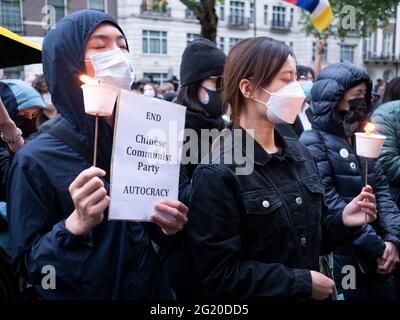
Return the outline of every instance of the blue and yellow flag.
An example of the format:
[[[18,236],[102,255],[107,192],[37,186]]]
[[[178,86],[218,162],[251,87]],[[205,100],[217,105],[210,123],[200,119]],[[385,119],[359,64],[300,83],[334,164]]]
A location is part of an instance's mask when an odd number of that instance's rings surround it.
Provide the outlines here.
[[[328,0],[282,0],[295,5],[303,9],[307,10],[310,14],[312,23],[317,30],[321,33],[327,28],[328,28],[333,21],[333,15],[332,10],[330,4]]]

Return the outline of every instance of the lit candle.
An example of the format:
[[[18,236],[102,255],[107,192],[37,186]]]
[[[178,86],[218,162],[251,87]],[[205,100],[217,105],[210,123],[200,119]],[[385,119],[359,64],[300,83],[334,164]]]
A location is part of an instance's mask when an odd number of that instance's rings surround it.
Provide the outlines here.
[[[97,84],[100,83],[96,80],[92,78],[91,77],[84,74],[83,74],[79,76],[80,81],[86,84]]]
[[[370,136],[371,131],[374,131],[375,129],[375,125],[372,123],[367,123],[367,126],[366,124],[364,131],[365,129],[365,134],[366,136]]]

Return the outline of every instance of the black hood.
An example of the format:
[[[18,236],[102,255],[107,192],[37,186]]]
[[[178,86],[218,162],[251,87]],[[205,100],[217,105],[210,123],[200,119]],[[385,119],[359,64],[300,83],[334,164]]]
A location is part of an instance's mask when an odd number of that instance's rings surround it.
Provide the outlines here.
[[[314,83],[311,91],[312,99],[312,104],[314,115],[312,124],[313,128],[327,132],[336,135],[345,135],[343,127],[343,121],[337,118],[335,111],[336,107],[349,89],[362,82],[366,82],[367,90],[365,97],[369,112],[372,108],[371,104],[372,82],[367,72],[363,68],[351,63],[335,63],[323,69]]]
[[[84,108],[83,96],[79,76],[85,73],[84,60],[84,50],[87,40],[94,29],[100,24],[106,22],[113,24],[123,34],[121,29],[110,15],[94,10],[82,10],[67,16],[59,21],[50,31],[46,36],[43,43],[42,55],[44,75],[47,84],[52,97],[52,101],[59,112],[76,130],[79,134],[79,136],[88,147],[93,148],[93,142],[95,121],[95,117],[86,114]],[[99,166],[108,171],[111,157],[112,143],[112,130],[107,124],[103,118],[100,118],[99,125],[99,143],[98,158]]]

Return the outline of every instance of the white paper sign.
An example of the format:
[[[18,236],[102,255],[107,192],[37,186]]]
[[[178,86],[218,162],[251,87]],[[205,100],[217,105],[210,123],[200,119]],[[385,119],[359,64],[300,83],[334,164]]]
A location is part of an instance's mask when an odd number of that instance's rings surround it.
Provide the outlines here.
[[[183,139],[186,108],[182,106],[161,100],[142,96],[125,90],[121,90],[114,131],[114,142],[111,169],[111,189],[110,194],[111,200],[109,215],[109,220],[129,220],[150,221],[150,215],[155,212],[154,205],[160,199],[178,200],[179,168]]]

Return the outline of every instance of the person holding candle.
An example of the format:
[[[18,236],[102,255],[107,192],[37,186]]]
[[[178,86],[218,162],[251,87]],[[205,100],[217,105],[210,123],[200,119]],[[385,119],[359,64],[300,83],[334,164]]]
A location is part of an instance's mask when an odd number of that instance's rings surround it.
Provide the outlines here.
[[[161,245],[172,241],[167,235],[171,235],[182,229],[187,221],[187,207],[178,201],[165,200],[157,203],[152,218],[156,224],[114,221],[107,221],[110,164],[113,140],[114,114],[99,119],[99,145],[97,157],[97,167],[92,167],[91,152],[88,157],[85,150],[93,150],[94,117],[85,113],[83,97],[79,76],[85,74],[93,78],[99,78],[120,87],[129,89],[132,83],[131,73],[126,57],[128,50],[127,40],[121,29],[109,15],[95,10],[86,10],[76,12],[62,19],[46,35],[43,45],[43,59],[44,75],[55,106],[61,115],[61,119],[50,129],[59,128],[64,134],[61,139],[50,132],[44,132],[16,154],[11,168],[8,198],[13,263],[17,273],[34,286],[42,299],[173,299],[174,297],[151,240]],[[44,266],[53,267],[54,287],[48,289],[42,286]]]
[[[363,131],[368,121],[368,115],[371,110],[371,99],[372,83],[366,71],[357,65],[346,63],[332,64],[322,71],[311,89],[314,112],[311,131],[302,133],[300,141],[308,147],[316,160],[325,190],[325,196],[328,207],[331,211],[342,210],[362,189],[365,183],[365,159],[356,154],[355,138],[354,133],[358,131]],[[344,294],[345,299],[384,299],[393,300],[395,295],[392,271],[399,259],[398,253],[400,242],[400,211],[390,196],[389,186],[379,163],[372,159],[368,159],[368,183],[373,187],[377,202],[378,218],[373,224],[364,226],[357,237],[353,241],[351,246],[344,246],[334,251],[334,268],[335,280],[340,292]],[[356,272],[356,290],[346,290],[341,287],[343,277],[347,275],[341,270],[346,265],[354,265]]]
[[[319,272],[319,254],[349,242],[365,222],[365,213],[369,223],[375,219],[375,202],[371,187],[367,186],[344,208],[328,214],[324,203],[323,186],[319,178],[316,165],[309,151],[295,139],[285,138],[275,129],[275,123],[293,123],[304,101],[304,92],[296,80],[296,62],[291,48],[282,42],[264,36],[241,41],[230,50],[224,69],[224,101],[229,104],[232,111],[232,129],[213,154],[212,163],[199,165],[194,172],[191,189],[190,220],[186,231],[188,241],[203,288],[203,293],[208,297],[231,299],[268,298],[303,299],[324,299],[331,295],[333,290],[333,281]],[[254,164],[253,170],[241,171],[243,164],[234,157],[230,157],[234,150],[245,157],[247,161]]]

